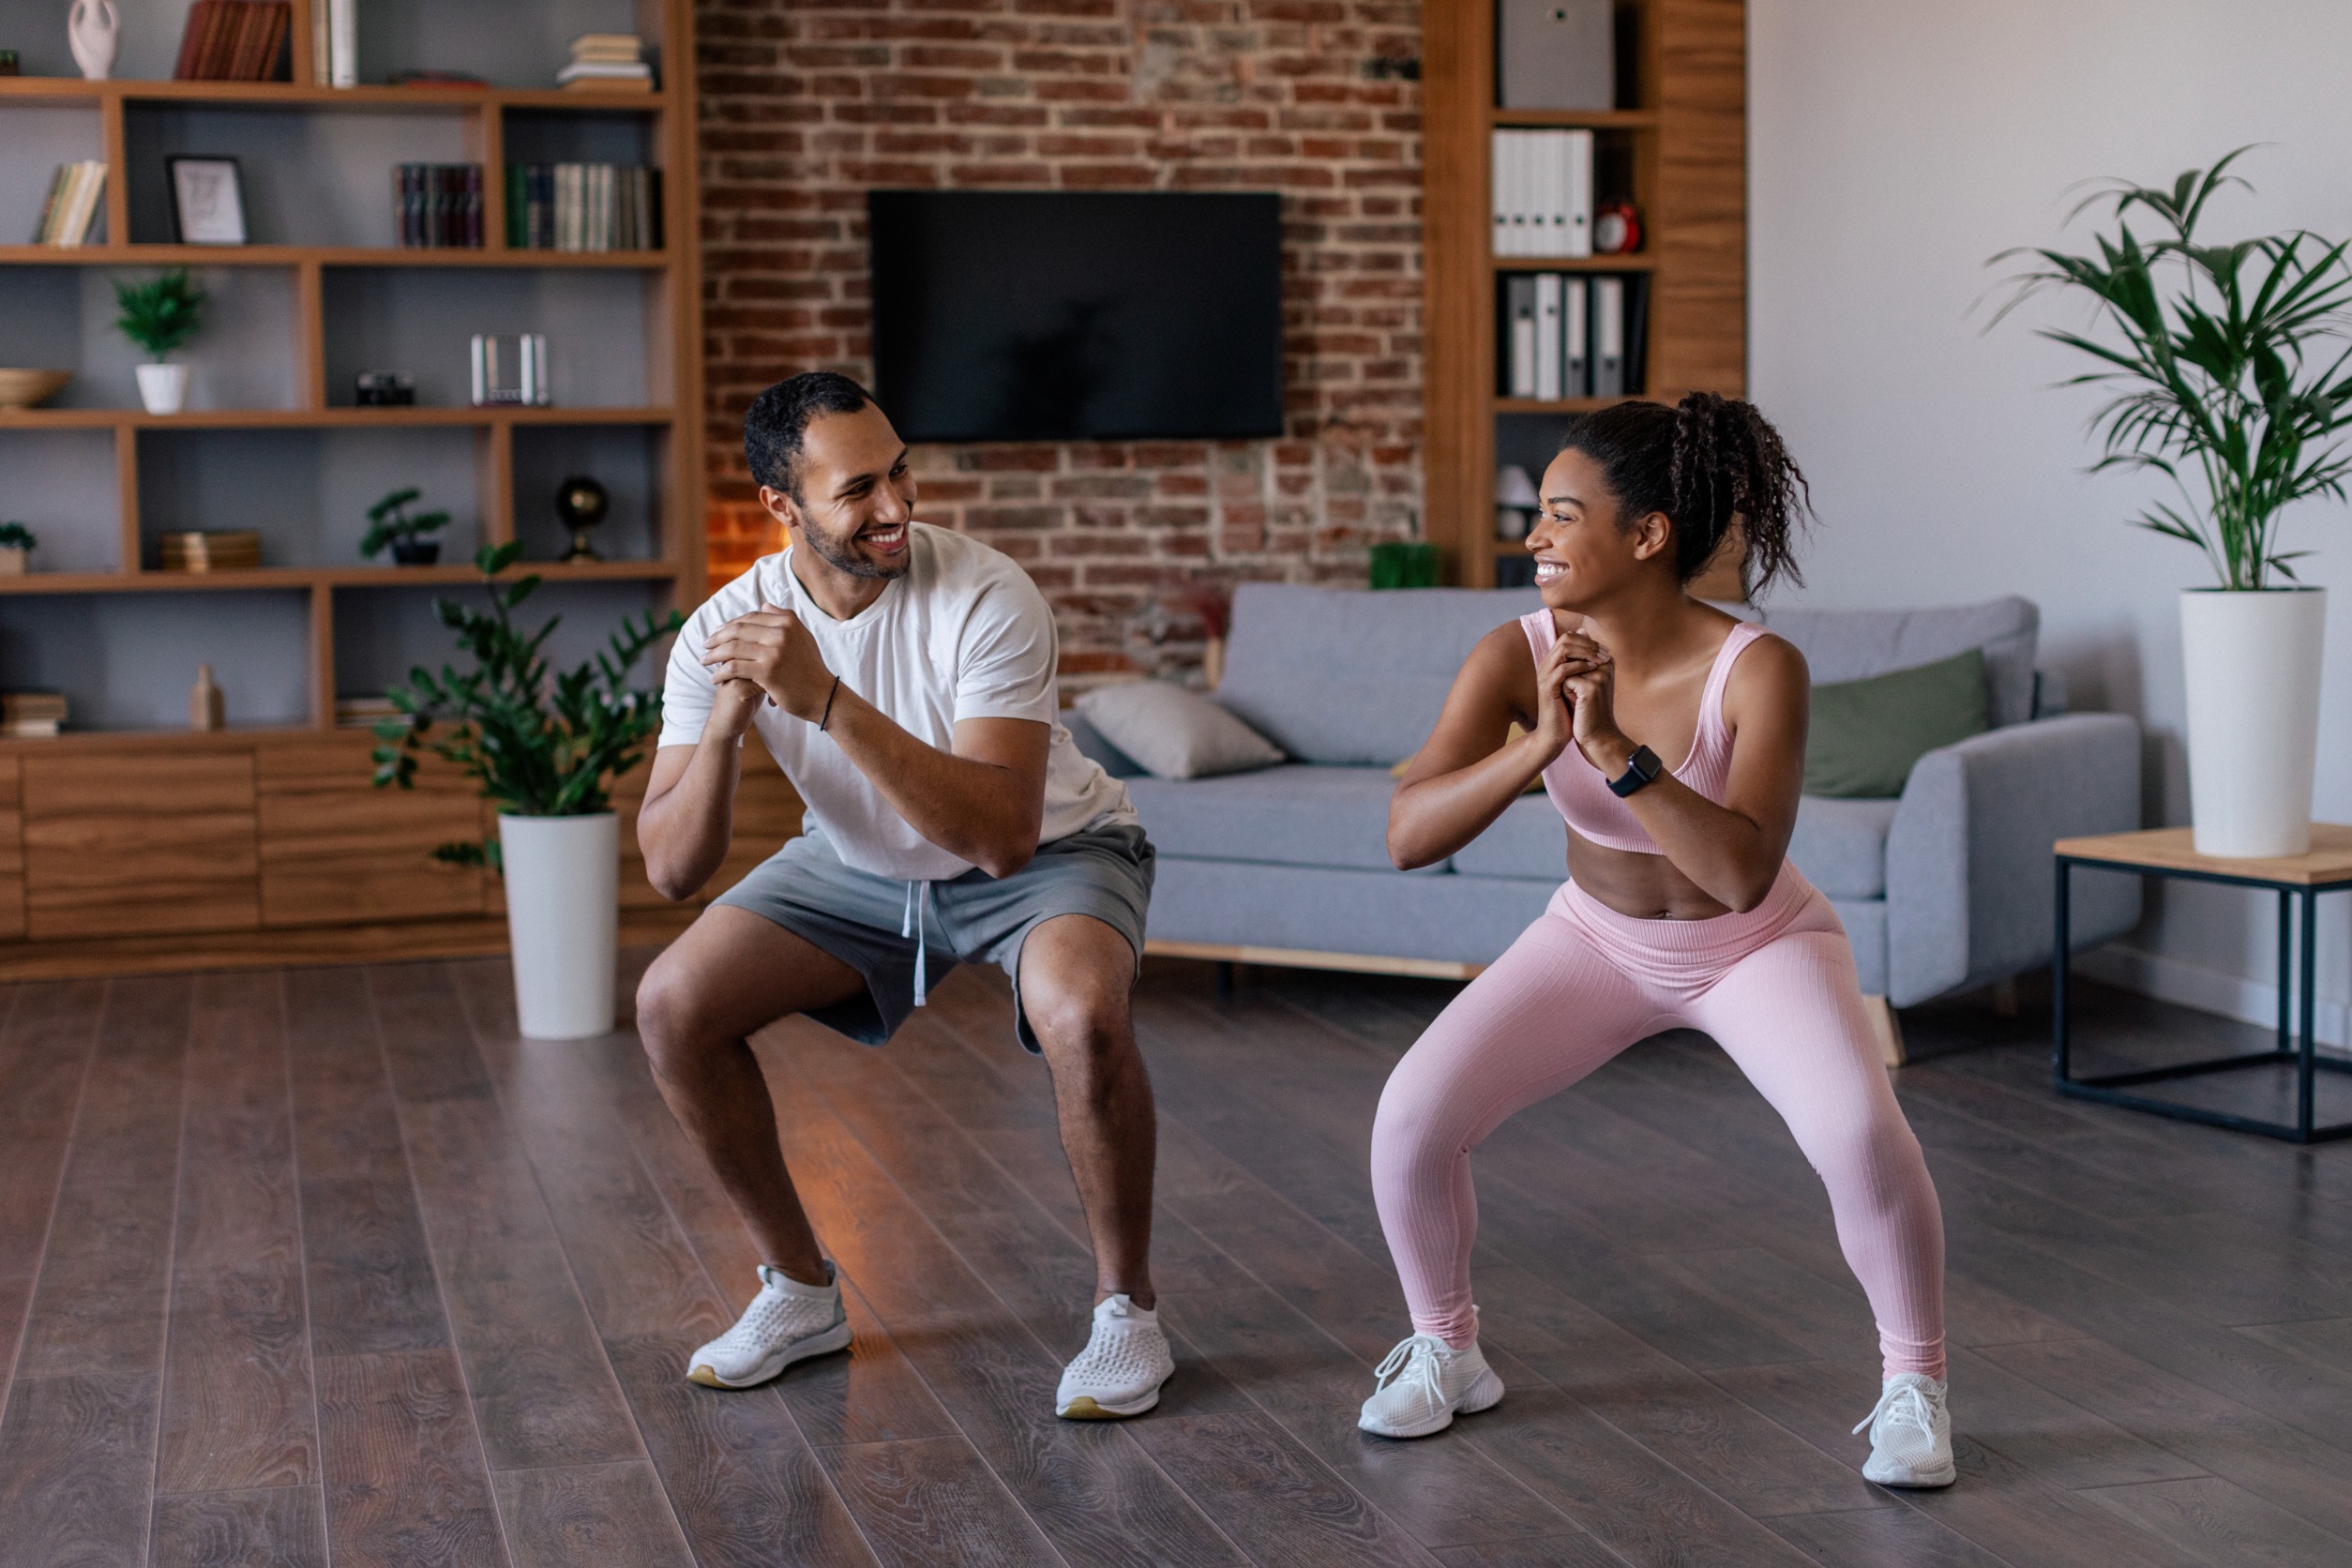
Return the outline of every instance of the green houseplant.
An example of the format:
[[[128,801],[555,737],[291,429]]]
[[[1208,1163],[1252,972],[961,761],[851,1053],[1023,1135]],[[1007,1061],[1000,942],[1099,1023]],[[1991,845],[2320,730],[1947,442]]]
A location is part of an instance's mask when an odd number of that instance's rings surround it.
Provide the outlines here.
[[[2103,451],[2092,468],[2151,471],[2167,481],[2174,497],[2152,503],[2134,521],[2203,551],[2218,581],[2213,589],[2185,591],[2181,600],[2193,817],[2200,852],[2238,856],[2298,854],[2308,847],[2325,599],[2322,590],[2296,587],[2293,563],[2304,553],[2279,548],[2283,514],[2299,500],[2345,498],[2352,460],[2344,447],[2352,420],[2350,241],[2329,242],[2304,230],[2216,244],[2199,233],[2213,198],[2226,188],[2254,188],[2229,171],[2243,147],[2204,170],[2184,171],[2168,188],[2104,181],[2068,216],[2103,210],[2114,231],[2096,234],[2096,255],[2037,248],[2002,252],[1994,262],[2031,256],[1996,322],[2032,296],[2051,291],[2093,304],[2093,328],[2043,327],[2042,333],[2097,362],[2064,384],[2098,386],[2113,394],[2091,416]],[[2144,239],[2130,223],[2144,214],[2160,232]]]
[[[490,600],[487,611],[451,600],[436,600],[436,613],[472,659],[473,669],[417,670],[385,694],[399,713],[375,726],[374,783],[412,789],[421,755],[429,751],[461,769],[499,808],[497,838],[443,845],[432,852],[444,862],[489,866],[504,874],[521,1032],[535,1037],[569,1038],[606,1033],[611,1028],[619,839],[609,793],[611,781],[636,766],[662,723],[662,695],[628,686],[628,674],[649,649],[683,624],[680,615],[626,617],[593,659],[565,671],[554,669],[543,652],[561,617],[525,632],[511,616],[541,583],[536,575],[501,580],[520,555],[520,545],[509,543],[475,552]]]
[[[407,508],[420,498],[421,491],[414,486],[392,491],[368,509],[369,527],[358,546],[363,558],[373,559],[388,546],[397,564],[404,565],[430,565],[438,560],[440,543],[423,536],[447,526],[451,516],[441,508],[410,516]]]
[[[177,414],[185,401],[188,367],[165,363],[169,354],[189,341],[199,330],[205,296],[185,269],[173,269],[143,283],[113,282],[119,314],[114,324],[123,335],[152,356],[152,363],[136,368],[143,402],[151,415]]]

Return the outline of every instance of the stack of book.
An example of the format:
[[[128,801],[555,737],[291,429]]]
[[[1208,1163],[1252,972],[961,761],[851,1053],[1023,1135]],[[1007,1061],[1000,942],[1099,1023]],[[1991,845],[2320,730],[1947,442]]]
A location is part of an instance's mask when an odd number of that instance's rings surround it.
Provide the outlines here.
[[[653,72],[643,58],[642,41],[633,35],[593,33],[575,38],[570,46],[571,62],[558,73],[558,84],[572,91],[651,92],[654,88]]]
[[[481,164],[401,163],[395,168],[396,221],[401,248],[480,248],[484,245]]]
[[[252,531],[166,532],[159,535],[160,566],[167,571],[202,572],[256,568],[261,565],[261,535]]]
[[[1642,391],[1648,280],[1643,276],[1572,275],[1545,272],[1510,274],[1503,282],[1500,391],[1508,398],[1553,400],[1633,395]]]
[[[108,167],[102,160],[89,159],[58,165],[32,243],[61,248],[78,248],[89,243],[102,208],[101,199]]]
[[[356,0],[308,0],[309,23],[311,35],[310,67],[313,84],[350,87],[357,84],[356,37]]]
[[[386,698],[371,695],[338,696],[335,705],[336,723],[340,728],[369,728],[384,718],[398,716],[400,710]]]
[[[506,243],[510,249],[589,251],[657,249],[662,247],[659,170],[648,167],[593,163],[508,164],[506,177]]]
[[[287,80],[290,76],[291,0],[196,0],[188,10],[173,76],[174,80],[252,81]]]
[[[0,736],[14,738],[48,738],[56,736],[68,716],[68,699],[64,693],[55,691],[0,692]]]
[[[1497,130],[1492,133],[1492,214],[1494,256],[1581,258],[1592,255],[1593,168],[1594,136],[1591,130]]]

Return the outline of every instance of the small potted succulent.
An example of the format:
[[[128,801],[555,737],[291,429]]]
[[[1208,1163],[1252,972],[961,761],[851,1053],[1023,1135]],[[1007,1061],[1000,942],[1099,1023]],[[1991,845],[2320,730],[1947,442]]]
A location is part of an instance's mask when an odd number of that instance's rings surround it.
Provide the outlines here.
[[[142,399],[148,414],[177,415],[185,402],[189,372],[186,365],[166,363],[168,355],[196,336],[205,296],[184,269],[174,269],[144,283],[113,283],[120,313],[114,324],[133,343],[153,356],[153,362],[135,368]]]
[[[23,575],[27,571],[29,552],[38,545],[37,536],[21,521],[0,522],[0,576]]]
[[[427,565],[438,562],[441,543],[424,536],[447,525],[450,520],[448,512],[439,509],[410,515],[407,508],[420,498],[421,490],[412,486],[389,493],[368,510],[369,527],[360,542],[362,557],[372,559],[389,546],[395,563],[401,565]]]

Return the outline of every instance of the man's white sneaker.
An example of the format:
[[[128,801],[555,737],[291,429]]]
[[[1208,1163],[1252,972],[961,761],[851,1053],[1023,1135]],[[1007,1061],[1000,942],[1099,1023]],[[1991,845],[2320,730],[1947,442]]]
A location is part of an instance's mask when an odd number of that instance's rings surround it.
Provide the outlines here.
[[[1456,1414],[1475,1413],[1499,1404],[1505,1392],[1501,1380],[1489,1368],[1476,1341],[1455,1350],[1436,1335],[1416,1334],[1396,1346],[1376,1370],[1377,1391],[1363,1405],[1358,1425],[1364,1430],[1393,1439],[1408,1439],[1432,1434],[1449,1425]]]
[[[1947,1385],[1922,1374],[1902,1373],[1886,1379],[1876,1409],[1853,1431],[1869,1430],[1874,1451],[1862,1470],[1866,1480],[1888,1486],[1932,1488],[1952,1485],[1956,1478],[1947,1406]]]
[[[837,1274],[828,1260],[828,1283],[822,1286],[801,1284],[764,1263],[757,1270],[763,1286],[736,1324],[725,1334],[696,1349],[689,1358],[688,1380],[710,1387],[732,1389],[747,1388],[772,1380],[795,1362],[848,1348],[852,1339]]]
[[[1075,1420],[1114,1419],[1140,1414],[1157,1404],[1161,1386],[1174,1372],[1172,1355],[1154,1311],[1136,1306],[1125,1293],[1111,1295],[1094,1306],[1090,1341],[1063,1371],[1056,1395],[1056,1414]]]

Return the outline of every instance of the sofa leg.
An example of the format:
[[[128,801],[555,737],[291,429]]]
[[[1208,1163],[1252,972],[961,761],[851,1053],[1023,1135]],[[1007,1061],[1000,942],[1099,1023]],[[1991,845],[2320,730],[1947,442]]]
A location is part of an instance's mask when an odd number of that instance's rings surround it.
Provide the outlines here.
[[[1906,1060],[1905,1050],[1899,1018],[1884,995],[1865,994],[1862,1000],[1885,1065],[1891,1068],[1902,1066]]]
[[[1232,997],[1234,977],[1234,963],[1220,959],[1214,964],[1214,991],[1217,1002],[1221,1004],[1229,1003]]]

